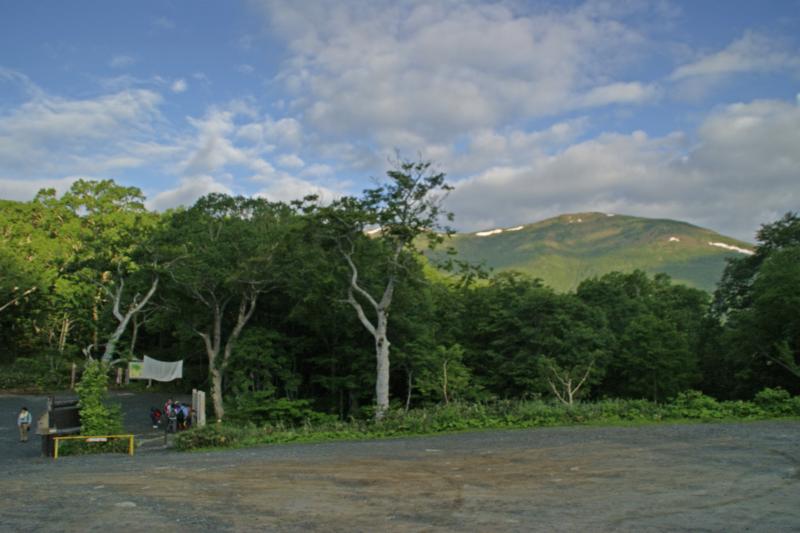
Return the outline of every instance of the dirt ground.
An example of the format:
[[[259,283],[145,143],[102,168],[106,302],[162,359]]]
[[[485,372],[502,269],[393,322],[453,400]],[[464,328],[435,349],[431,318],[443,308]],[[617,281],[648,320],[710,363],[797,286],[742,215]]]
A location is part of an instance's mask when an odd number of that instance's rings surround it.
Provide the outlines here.
[[[155,449],[132,457],[117,455],[49,459],[22,456],[7,448],[31,446],[6,439],[10,427],[0,426],[1,467],[4,471],[0,501],[0,531],[179,531],[765,531],[800,531],[800,421],[778,421],[741,424],[664,425],[630,428],[596,428],[582,427],[470,433],[432,437],[308,445],[285,445],[209,453],[184,454]],[[5,413],[18,398],[0,397],[0,410]]]

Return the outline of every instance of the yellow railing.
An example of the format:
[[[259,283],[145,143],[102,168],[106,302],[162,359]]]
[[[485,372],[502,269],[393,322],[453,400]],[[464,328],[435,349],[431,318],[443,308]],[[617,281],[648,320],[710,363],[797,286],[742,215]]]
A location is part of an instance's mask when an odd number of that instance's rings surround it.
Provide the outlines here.
[[[122,435],[107,435],[103,436],[93,435],[66,436],[54,437],[54,459],[59,458],[59,445],[61,440],[83,440],[87,442],[106,442],[110,439],[128,439],[129,442],[128,447],[128,454],[132,456],[134,453],[134,434],[124,434]]]

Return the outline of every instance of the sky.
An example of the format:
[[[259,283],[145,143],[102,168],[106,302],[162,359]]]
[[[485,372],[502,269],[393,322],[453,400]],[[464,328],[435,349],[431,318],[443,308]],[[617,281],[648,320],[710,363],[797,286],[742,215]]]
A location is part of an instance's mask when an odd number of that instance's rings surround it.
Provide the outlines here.
[[[30,201],[41,187],[65,191],[75,179],[108,179],[142,189],[152,210],[191,204],[204,193],[217,192],[290,200],[314,193],[327,200],[373,187],[396,158],[431,160],[455,188],[445,201],[460,232],[512,227],[564,213],[595,211],[682,220],[751,242],[758,227],[800,207],[800,0],[674,2],[667,0],[512,1],[256,0],[243,1],[169,0],[128,2],[44,0],[0,3],[0,198]]]

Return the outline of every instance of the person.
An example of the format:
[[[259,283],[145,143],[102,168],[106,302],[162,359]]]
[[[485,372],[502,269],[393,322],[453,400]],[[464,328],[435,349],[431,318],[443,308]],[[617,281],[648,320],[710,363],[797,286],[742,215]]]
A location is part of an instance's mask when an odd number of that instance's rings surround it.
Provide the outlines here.
[[[156,407],[151,407],[150,412],[150,417],[153,425],[153,429],[157,429],[160,424],[162,414],[160,409]]]
[[[176,401],[174,405],[175,417],[176,415],[177,429],[180,430],[185,429],[185,424],[184,426],[185,418],[185,414],[182,407],[181,403]]]
[[[17,419],[17,423],[19,430],[20,438],[20,442],[28,442],[28,434],[32,420],[32,416],[26,407],[22,407],[18,415]]]
[[[163,409],[163,415],[168,417],[172,415],[173,407],[173,399],[169,398],[166,402]]]
[[[173,398],[170,398],[165,405],[164,414],[167,418],[167,422],[164,429],[168,432],[173,432],[173,433],[177,431],[177,410],[178,402],[173,402]]]

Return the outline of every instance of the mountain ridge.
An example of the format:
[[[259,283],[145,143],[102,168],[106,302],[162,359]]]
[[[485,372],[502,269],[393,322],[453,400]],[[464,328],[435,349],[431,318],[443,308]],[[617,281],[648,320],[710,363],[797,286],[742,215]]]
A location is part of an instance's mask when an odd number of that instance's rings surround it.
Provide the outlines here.
[[[752,253],[752,244],[682,221],[597,212],[584,212],[558,215],[541,221],[510,227],[455,234],[448,243],[456,249],[460,259],[481,263],[498,271],[516,270],[540,278],[548,285],[559,291],[573,290],[584,279],[614,271],[630,272],[638,268],[650,274],[663,273],[670,275],[676,282],[709,291],[713,290],[725,267],[727,258]],[[433,258],[442,257],[443,251],[428,254]]]

